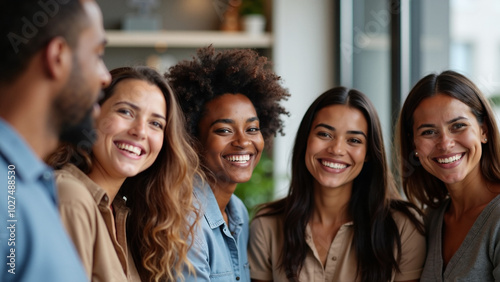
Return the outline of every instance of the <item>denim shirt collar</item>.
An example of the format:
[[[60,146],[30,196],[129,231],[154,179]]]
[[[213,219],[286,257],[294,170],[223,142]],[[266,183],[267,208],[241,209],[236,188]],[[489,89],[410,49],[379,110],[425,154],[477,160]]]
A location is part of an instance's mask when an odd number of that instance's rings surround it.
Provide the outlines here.
[[[0,143],[0,153],[5,159],[8,164],[16,166],[16,176],[26,183],[38,181],[39,179],[43,179],[48,184],[49,193],[54,202],[56,201],[55,186],[49,184],[53,182],[53,170],[44,163],[39,158],[25,140],[21,137],[17,131],[13,128],[4,120],[0,118],[0,130],[1,134]]]
[[[31,179],[36,179],[45,172],[49,168],[36,155],[32,149],[20,135],[8,124],[2,119],[0,119],[0,132],[2,132],[2,138],[0,138],[0,150],[8,162],[20,168],[16,172],[21,179],[28,181]]]
[[[200,201],[201,208],[208,223],[211,229],[214,229],[219,227],[225,223],[224,219],[218,205],[217,201],[213,192],[210,186],[206,183],[201,187],[195,187],[194,192],[195,197]],[[226,211],[233,224],[240,226],[244,224],[244,217],[241,213],[236,206],[235,201],[235,195],[232,195],[230,201],[226,207]]]

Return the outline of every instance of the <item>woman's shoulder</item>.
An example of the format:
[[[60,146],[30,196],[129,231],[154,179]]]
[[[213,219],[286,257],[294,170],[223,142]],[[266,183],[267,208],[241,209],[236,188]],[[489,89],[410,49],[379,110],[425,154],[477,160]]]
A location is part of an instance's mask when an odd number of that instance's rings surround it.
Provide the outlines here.
[[[250,224],[250,237],[253,238],[259,237],[264,238],[267,240],[271,240],[271,238],[277,238],[282,236],[283,228],[283,222],[282,218],[278,215],[256,215],[252,220]]]
[[[251,225],[251,229],[252,227],[259,228],[263,228],[271,230],[275,230],[280,226],[282,225],[283,219],[282,215],[280,214],[272,213],[273,210],[272,210],[268,208],[263,208],[258,211],[253,219],[252,218]]]
[[[57,188],[59,201],[60,205],[70,202],[73,203],[77,202],[86,203],[95,203],[92,193],[89,189],[89,185],[88,181],[81,180],[83,177],[88,178],[84,173],[74,166],[70,166],[66,166],[59,170],[55,170],[55,181]],[[96,186],[98,184],[92,183]],[[90,179],[87,180],[91,181]]]
[[[488,223],[486,224],[490,226],[495,226],[496,229],[500,229],[500,195],[498,195],[493,199],[492,199],[488,205],[485,208],[480,216],[481,219],[484,215],[484,221]]]
[[[397,209],[391,208],[390,213],[394,221],[400,230],[404,228],[418,229],[417,228],[416,223],[423,224],[423,220],[424,220],[422,216],[417,209],[411,206],[406,206],[403,210],[401,209]]]

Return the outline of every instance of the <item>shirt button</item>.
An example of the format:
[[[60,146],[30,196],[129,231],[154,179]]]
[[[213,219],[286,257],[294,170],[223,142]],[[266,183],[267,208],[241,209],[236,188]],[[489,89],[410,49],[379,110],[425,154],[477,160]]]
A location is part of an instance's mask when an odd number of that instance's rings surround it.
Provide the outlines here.
[[[238,277],[237,275],[236,280],[239,281],[240,279],[239,275]]]
[[[333,261],[336,261],[337,259],[336,255],[335,257],[334,255],[332,258]]]
[[[52,175],[49,171],[45,171],[43,174],[44,181],[45,180],[47,181],[51,179]]]
[[[105,194],[104,199],[107,203],[108,199],[108,196],[106,195]]]

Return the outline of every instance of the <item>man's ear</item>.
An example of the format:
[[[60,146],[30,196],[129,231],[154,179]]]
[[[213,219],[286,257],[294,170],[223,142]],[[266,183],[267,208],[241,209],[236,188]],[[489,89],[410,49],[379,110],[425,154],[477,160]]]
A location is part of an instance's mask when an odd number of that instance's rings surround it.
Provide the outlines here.
[[[64,38],[60,37],[55,37],[50,41],[45,49],[45,53],[44,60],[46,73],[49,78],[57,80],[61,79],[66,80],[71,71],[72,65],[72,51]]]

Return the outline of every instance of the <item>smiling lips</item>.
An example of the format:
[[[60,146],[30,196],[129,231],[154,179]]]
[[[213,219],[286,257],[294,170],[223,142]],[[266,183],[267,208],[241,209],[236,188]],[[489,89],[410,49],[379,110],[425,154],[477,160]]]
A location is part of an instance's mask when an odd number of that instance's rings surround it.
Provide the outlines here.
[[[455,162],[459,160],[463,157],[464,154],[460,153],[453,156],[446,158],[435,158],[436,161],[441,164],[447,164]]]
[[[231,162],[240,163],[245,163],[249,161],[250,159],[250,155],[248,154],[244,155],[230,155],[223,157],[227,160]]]
[[[330,168],[335,169],[343,169],[347,167],[347,165],[345,164],[333,162],[329,162],[329,161],[322,160],[321,163],[323,165]]]
[[[121,143],[115,143],[116,146],[121,150],[123,150],[136,155],[139,156],[142,154],[142,149],[139,147],[134,146],[129,144]]]

